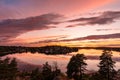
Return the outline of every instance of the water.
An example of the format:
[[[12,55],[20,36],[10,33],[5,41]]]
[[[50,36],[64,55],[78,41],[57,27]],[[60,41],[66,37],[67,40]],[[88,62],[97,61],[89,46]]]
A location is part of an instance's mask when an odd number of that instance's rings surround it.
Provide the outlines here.
[[[15,54],[3,56],[5,57],[9,57],[13,58],[13,57],[24,62],[31,64],[37,65],[41,65],[45,63],[46,62],[47,62],[52,65],[53,65],[54,62],[57,62],[59,68],[64,72],[66,71],[66,67],[69,61],[72,56],[78,53],[84,53],[85,57],[86,55],[88,59],[86,61],[88,65],[87,68],[89,70],[98,70],[98,67],[97,67],[99,63],[99,56],[101,55],[102,51],[103,50],[88,49],[81,49],[77,52],[75,52],[65,55],[48,55],[37,53],[34,54],[30,53]],[[117,69],[115,70],[120,69],[120,52],[117,52],[113,51],[113,58],[116,62],[115,67],[116,65],[115,69]]]

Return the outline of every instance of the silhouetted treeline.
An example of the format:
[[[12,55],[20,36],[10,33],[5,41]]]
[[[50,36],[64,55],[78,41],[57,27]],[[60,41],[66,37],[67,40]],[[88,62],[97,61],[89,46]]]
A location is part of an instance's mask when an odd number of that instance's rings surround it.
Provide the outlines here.
[[[59,46],[51,46],[37,47],[25,47],[17,46],[19,47],[15,46],[0,46],[0,56],[3,56],[9,54],[22,53],[27,52],[25,53],[29,52],[34,53],[39,52],[37,53],[51,54],[53,55],[58,54],[65,54],[73,52],[77,52],[78,50],[78,48],[71,47]]]
[[[35,52],[40,53],[49,54],[53,55],[58,54],[68,54],[66,53],[76,52],[80,49],[90,49],[105,50],[109,50],[116,51],[120,52],[120,48],[117,47],[117,48],[112,47],[114,48],[110,47],[70,47],[62,46],[58,46],[54,45],[56,46],[51,46],[37,47],[29,47],[15,46],[0,46],[0,56],[4,56],[9,54],[22,53],[28,53],[26,52],[37,53]]]
[[[43,64],[41,69],[37,68],[34,70],[28,72],[26,71],[18,71],[17,66],[17,64],[16,59],[12,59],[8,58],[4,59],[0,59],[0,80],[120,80],[120,69],[118,70],[113,69],[115,68],[115,61],[112,60],[112,52],[108,50],[104,50],[102,54],[99,58],[100,62],[99,61],[98,68],[99,68],[98,71],[92,72],[90,72],[86,69],[87,65],[86,61],[87,59],[85,55],[83,54],[77,54],[71,57],[71,58],[67,66],[67,70],[66,73],[62,73],[57,64],[58,63],[53,63],[55,64],[51,65],[47,62],[44,64]]]
[[[15,46],[0,46],[0,56],[4,56],[10,54],[20,53],[27,52],[27,47],[25,47],[17,46],[19,47]]]
[[[61,46],[46,46],[44,47],[40,47],[40,49],[39,49],[41,53],[52,54],[65,54],[73,52],[77,52],[78,50],[78,48],[71,47]]]
[[[18,71],[17,67],[17,63],[15,58],[13,59],[8,58],[4,59],[0,59],[0,80],[56,80],[54,79],[58,77],[56,76],[63,75],[65,78],[66,76],[62,74],[60,69],[58,68],[57,63],[54,63],[52,66],[47,63],[49,62],[47,62],[44,64],[43,65],[41,70],[38,68],[34,69],[36,70],[31,70],[30,72],[24,71],[20,72],[22,71]]]

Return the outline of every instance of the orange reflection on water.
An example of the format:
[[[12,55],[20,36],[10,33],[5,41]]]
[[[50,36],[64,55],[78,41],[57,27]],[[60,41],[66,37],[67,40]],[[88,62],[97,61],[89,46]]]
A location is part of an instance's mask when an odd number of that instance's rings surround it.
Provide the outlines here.
[[[66,71],[66,67],[69,61],[72,56],[78,53],[84,53],[88,58],[86,61],[88,65],[87,64],[87,69],[90,70],[96,70],[98,69],[99,59],[98,59],[102,52],[102,50],[88,49],[81,49],[77,52],[73,52],[69,54],[63,55],[48,55],[37,53],[34,54],[30,53],[15,54],[4,56],[7,57],[11,57],[11,58],[15,57],[15,58],[24,62],[25,62],[36,65],[41,65],[45,63],[45,62],[49,62],[49,64],[53,65],[54,62],[57,62],[59,67],[60,67],[61,70]],[[117,58],[115,57],[119,58],[120,57],[119,52],[117,52],[113,51],[113,58]],[[116,69],[119,69],[120,65],[120,61],[118,61],[120,60],[116,61]]]

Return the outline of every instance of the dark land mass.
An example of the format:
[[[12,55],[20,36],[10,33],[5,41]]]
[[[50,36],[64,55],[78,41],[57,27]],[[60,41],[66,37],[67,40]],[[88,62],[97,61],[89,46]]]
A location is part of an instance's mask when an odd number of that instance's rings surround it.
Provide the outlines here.
[[[72,52],[76,52],[80,49],[89,49],[104,50],[108,50],[120,52],[120,47],[73,47],[59,46],[53,45],[55,46],[51,46],[37,47],[29,47],[15,46],[0,46],[0,56],[4,56],[10,54],[21,53],[25,53],[29,52],[34,53],[41,53],[49,55],[65,54],[67,54]]]
[[[37,47],[28,47],[14,46],[0,46],[0,56],[4,56],[10,54],[21,53],[25,53],[29,52],[34,53],[43,53],[49,55],[65,54],[73,52],[77,52],[78,50],[78,48],[73,47],[59,46],[51,46]]]

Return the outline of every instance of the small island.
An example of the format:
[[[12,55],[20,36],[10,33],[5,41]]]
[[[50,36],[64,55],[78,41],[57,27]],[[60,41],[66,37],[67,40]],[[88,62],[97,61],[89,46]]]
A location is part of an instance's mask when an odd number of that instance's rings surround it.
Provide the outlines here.
[[[78,50],[78,48],[73,47],[59,46],[47,46],[43,47],[40,47],[39,51],[40,49],[40,53],[51,54],[65,54],[73,52],[77,52]]]
[[[50,46],[36,47],[29,47],[15,46],[0,46],[0,56],[4,56],[10,54],[21,53],[25,53],[29,52],[34,53],[43,53],[49,55],[65,54],[73,52],[77,52],[78,50],[78,48],[73,47],[59,46],[54,45],[56,46]]]

